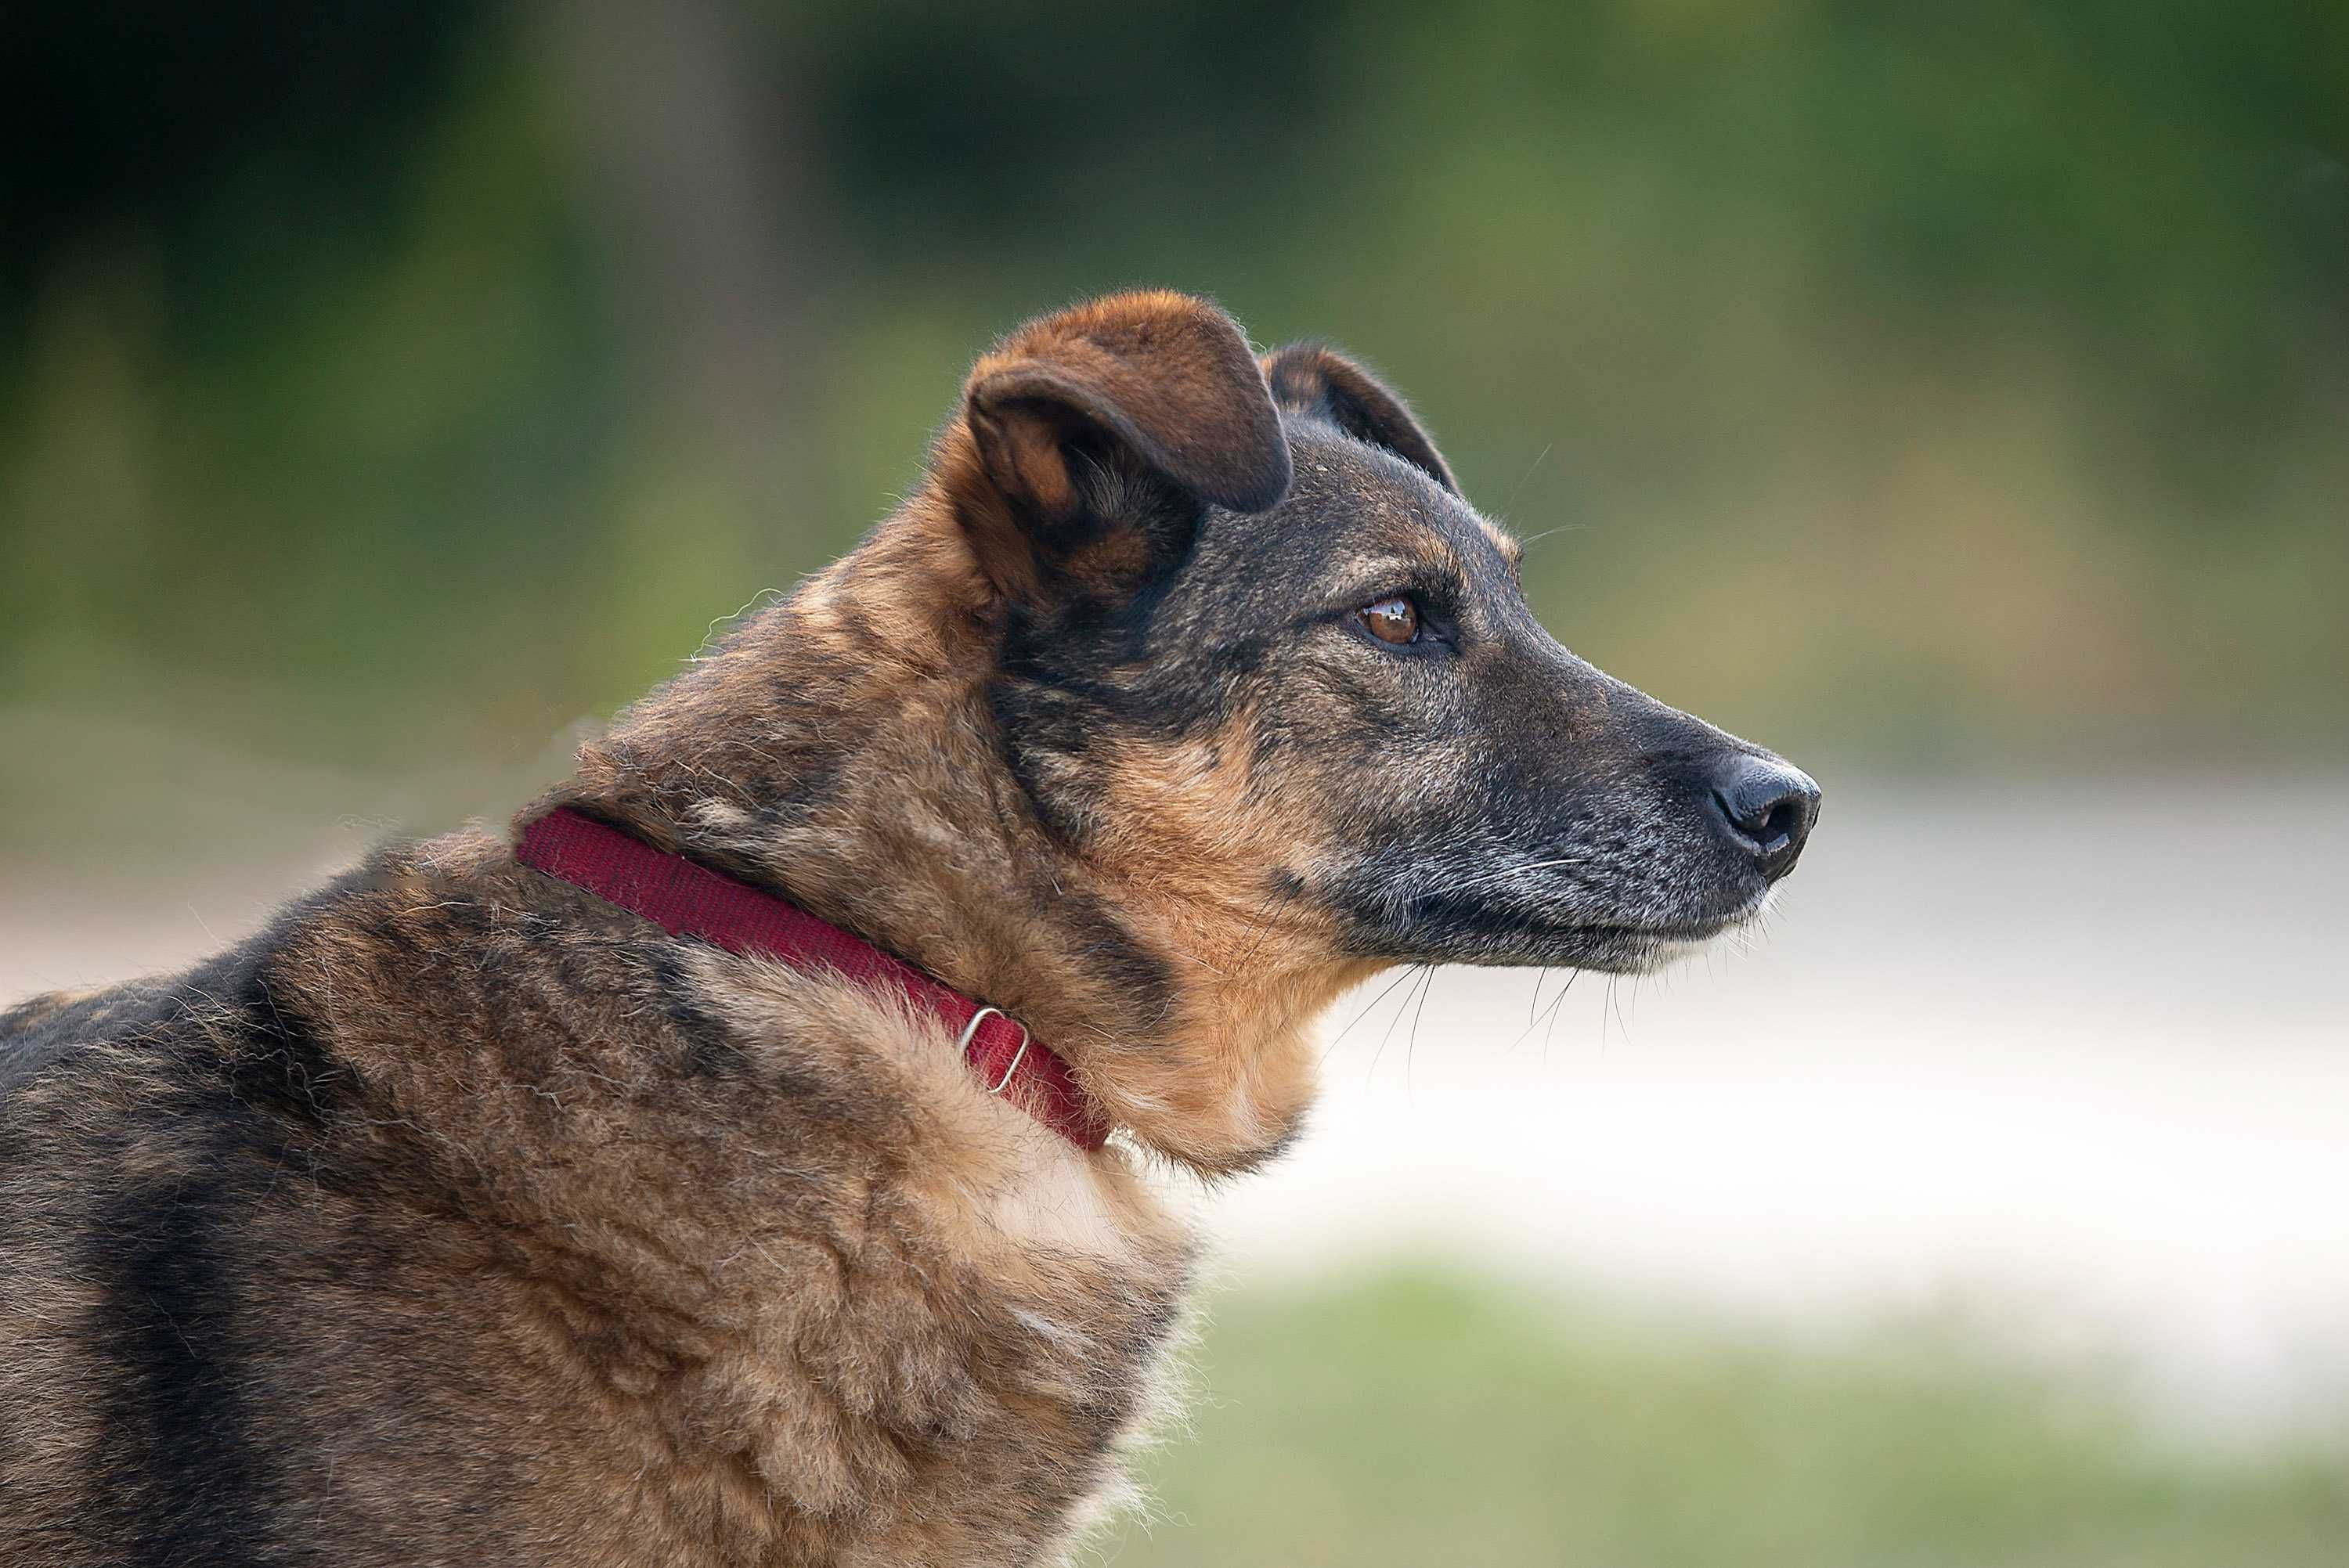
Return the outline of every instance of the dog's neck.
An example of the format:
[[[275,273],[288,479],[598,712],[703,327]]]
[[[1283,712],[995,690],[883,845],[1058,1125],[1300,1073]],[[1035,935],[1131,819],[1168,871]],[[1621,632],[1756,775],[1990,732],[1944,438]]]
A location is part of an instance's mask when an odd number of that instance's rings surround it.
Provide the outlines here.
[[[1149,1146],[1204,1173],[1242,1171],[1274,1153],[1293,1135],[1313,1088],[1308,1026],[1340,990],[1369,973],[1283,927],[1285,913],[1215,874],[1146,876],[1066,844],[1048,830],[1003,758],[986,700],[993,658],[986,589],[951,531],[921,515],[919,501],[854,552],[763,614],[582,749],[578,773],[541,805],[572,804],[793,901],[1022,1021],[1067,1057],[1096,1100]]]

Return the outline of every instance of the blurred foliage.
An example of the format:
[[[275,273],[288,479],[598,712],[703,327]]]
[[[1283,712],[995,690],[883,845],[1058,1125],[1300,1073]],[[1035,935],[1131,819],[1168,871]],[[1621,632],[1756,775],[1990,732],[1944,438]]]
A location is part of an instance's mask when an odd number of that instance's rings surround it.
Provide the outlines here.
[[[2228,1455],[2179,1449],[2150,1437],[2090,1381],[1987,1360],[1960,1336],[1923,1330],[1810,1350],[1632,1323],[1619,1315],[1430,1274],[1393,1274],[1226,1301],[1203,1348],[1195,1434],[1174,1439],[1149,1461],[1156,1522],[1121,1528],[1097,1553],[1120,1568],[1198,1563],[1372,1568],[1434,1563],[1685,1568],[1719,1564],[1867,1568],[2162,1568],[2228,1563],[2283,1568],[2336,1563],[2349,1531],[2349,1473],[2322,1447]]]
[[[522,749],[662,676],[726,613],[836,553],[906,488],[970,353],[1025,314],[1106,286],[1159,281],[1216,294],[1263,340],[1323,335],[1375,361],[1415,399],[1482,504],[1535,537],[1528,585],[1565,640],[1622,676],[1739,730],[1905,760],[2339,755],[2349,712],[2349,10],[2323,1],[2013,0],[1938,8],[1820,0],[1305,4],[949,6],[927,0],[762,6],[243,5],[223,15],[100,0],[20,6],[0,73],[0,705],[190,714],[300,753],[352,761],[422,744]]]

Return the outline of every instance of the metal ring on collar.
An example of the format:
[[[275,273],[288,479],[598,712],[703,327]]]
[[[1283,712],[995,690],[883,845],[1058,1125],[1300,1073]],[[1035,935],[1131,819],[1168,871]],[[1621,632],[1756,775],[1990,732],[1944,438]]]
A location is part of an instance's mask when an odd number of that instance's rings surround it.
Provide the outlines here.
[[[1031,1037],[1025,1025],[1010,1018],[999,1008],[984,1005],[977,1010],[964,1027],[957,1040],[957,1051],[967,1053],[983,1020],[991,1015],[1013,1023],[1020,1031],[1019,1044],[999,1081],[988,1090],[990,1095],[1000,1096],[1015,1075],[1030,1045]]]

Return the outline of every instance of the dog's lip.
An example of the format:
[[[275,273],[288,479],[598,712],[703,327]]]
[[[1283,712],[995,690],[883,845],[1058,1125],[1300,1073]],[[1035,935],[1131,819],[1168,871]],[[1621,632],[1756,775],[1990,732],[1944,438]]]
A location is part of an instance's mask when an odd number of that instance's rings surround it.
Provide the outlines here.
[[[1647,925],[1598,924],[1572,928],[1582,952],[1572,963],[1593,969],[1623,974],[1649,974],[1696,952],[1752,919],[1759,911],[1754,908],[1728,915]]]
[[[1578,925],[1570,928],[1578,934],[1638,942],[1701,942],[1723,934],[1741,923],[1745,916],[1730,916],[1654,925],[1635,925],[1617,923],[1597,923]]]
[[[1598,923],[1588,929],[1614,931],[1628,934],[1659,937],[1702,939],[1724,933],[1758,917],[1771,903],[1771,892],[1767,889],[1741,900],[1733,908],[1716,913],[1698,914],[1652,923]]]
[[[1625,923],[1593,923],[1572,927],[1578,934],[1637,943],[1669,944],[1703,943],[1723,934],[1757,918],[1771,903],[1768,891],[1743,902],[1738,908],[1721,914],[1695,917],[1651,924],[1635,924]]]

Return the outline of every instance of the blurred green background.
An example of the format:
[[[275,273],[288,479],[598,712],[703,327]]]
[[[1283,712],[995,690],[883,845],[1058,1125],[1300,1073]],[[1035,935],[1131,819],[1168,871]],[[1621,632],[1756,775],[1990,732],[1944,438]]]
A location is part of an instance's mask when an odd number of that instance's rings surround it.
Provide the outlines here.
[[[313,821],[353,779],[545,775],[559,735],[663,677],[720,617],[837,554],[906,490],[970,356],[1022,316],[1113,285],[1164,283],[1215,294],[1264,343],[1319,335],[1372,361],[1414,400],[1476,500],[1533,540],[1528,591],[1577,651],[1670,701],[1787,750],[1890,775],[2329,770],[2349,739],[2349,7],[2330,1],[2003,0],[1942,7],[1783,0],[1475,4],[57,4],[27,0],[0,29],[0,843],[29,866],[98,821],[117,854],[202,834],[171,811],[299,800]],[[1516,1287],[1408,1274],[1226,1296],[1201,1354],[1200,1440],[1154,1457],[1163,1523],[1107,1544],[1117,1563],[2338,1563],[2349,1494],[2331,1451],[2174,1449],[2117,1412],[2108,1395],[1930,1335],[1806,1350],[1700,1324],[1657,1329]]]
[[[965,7],[908,0],[794,6],[256,3],[186,8],[98,2],[17,6],[0,77],[0,703],[233,711],[257,732],[294,725],[304,755],[505,742],[609,709],[670,669],[716,617],[831,557],[904,490],[971,353],[1025,314],[1123,283],[1166,283],[1214,294],[1263,342],[1321,335],[1371,358],[1413,397],[1480,502],[1536,536],[1530,586],[1567,641],[1621,676],[1745,733],[1914,763],[2340,755],[2348,731],[2349,9],[2332,4],[1997,0],[1964,7],[1661,0],[1598,5],[1202,3]]]

